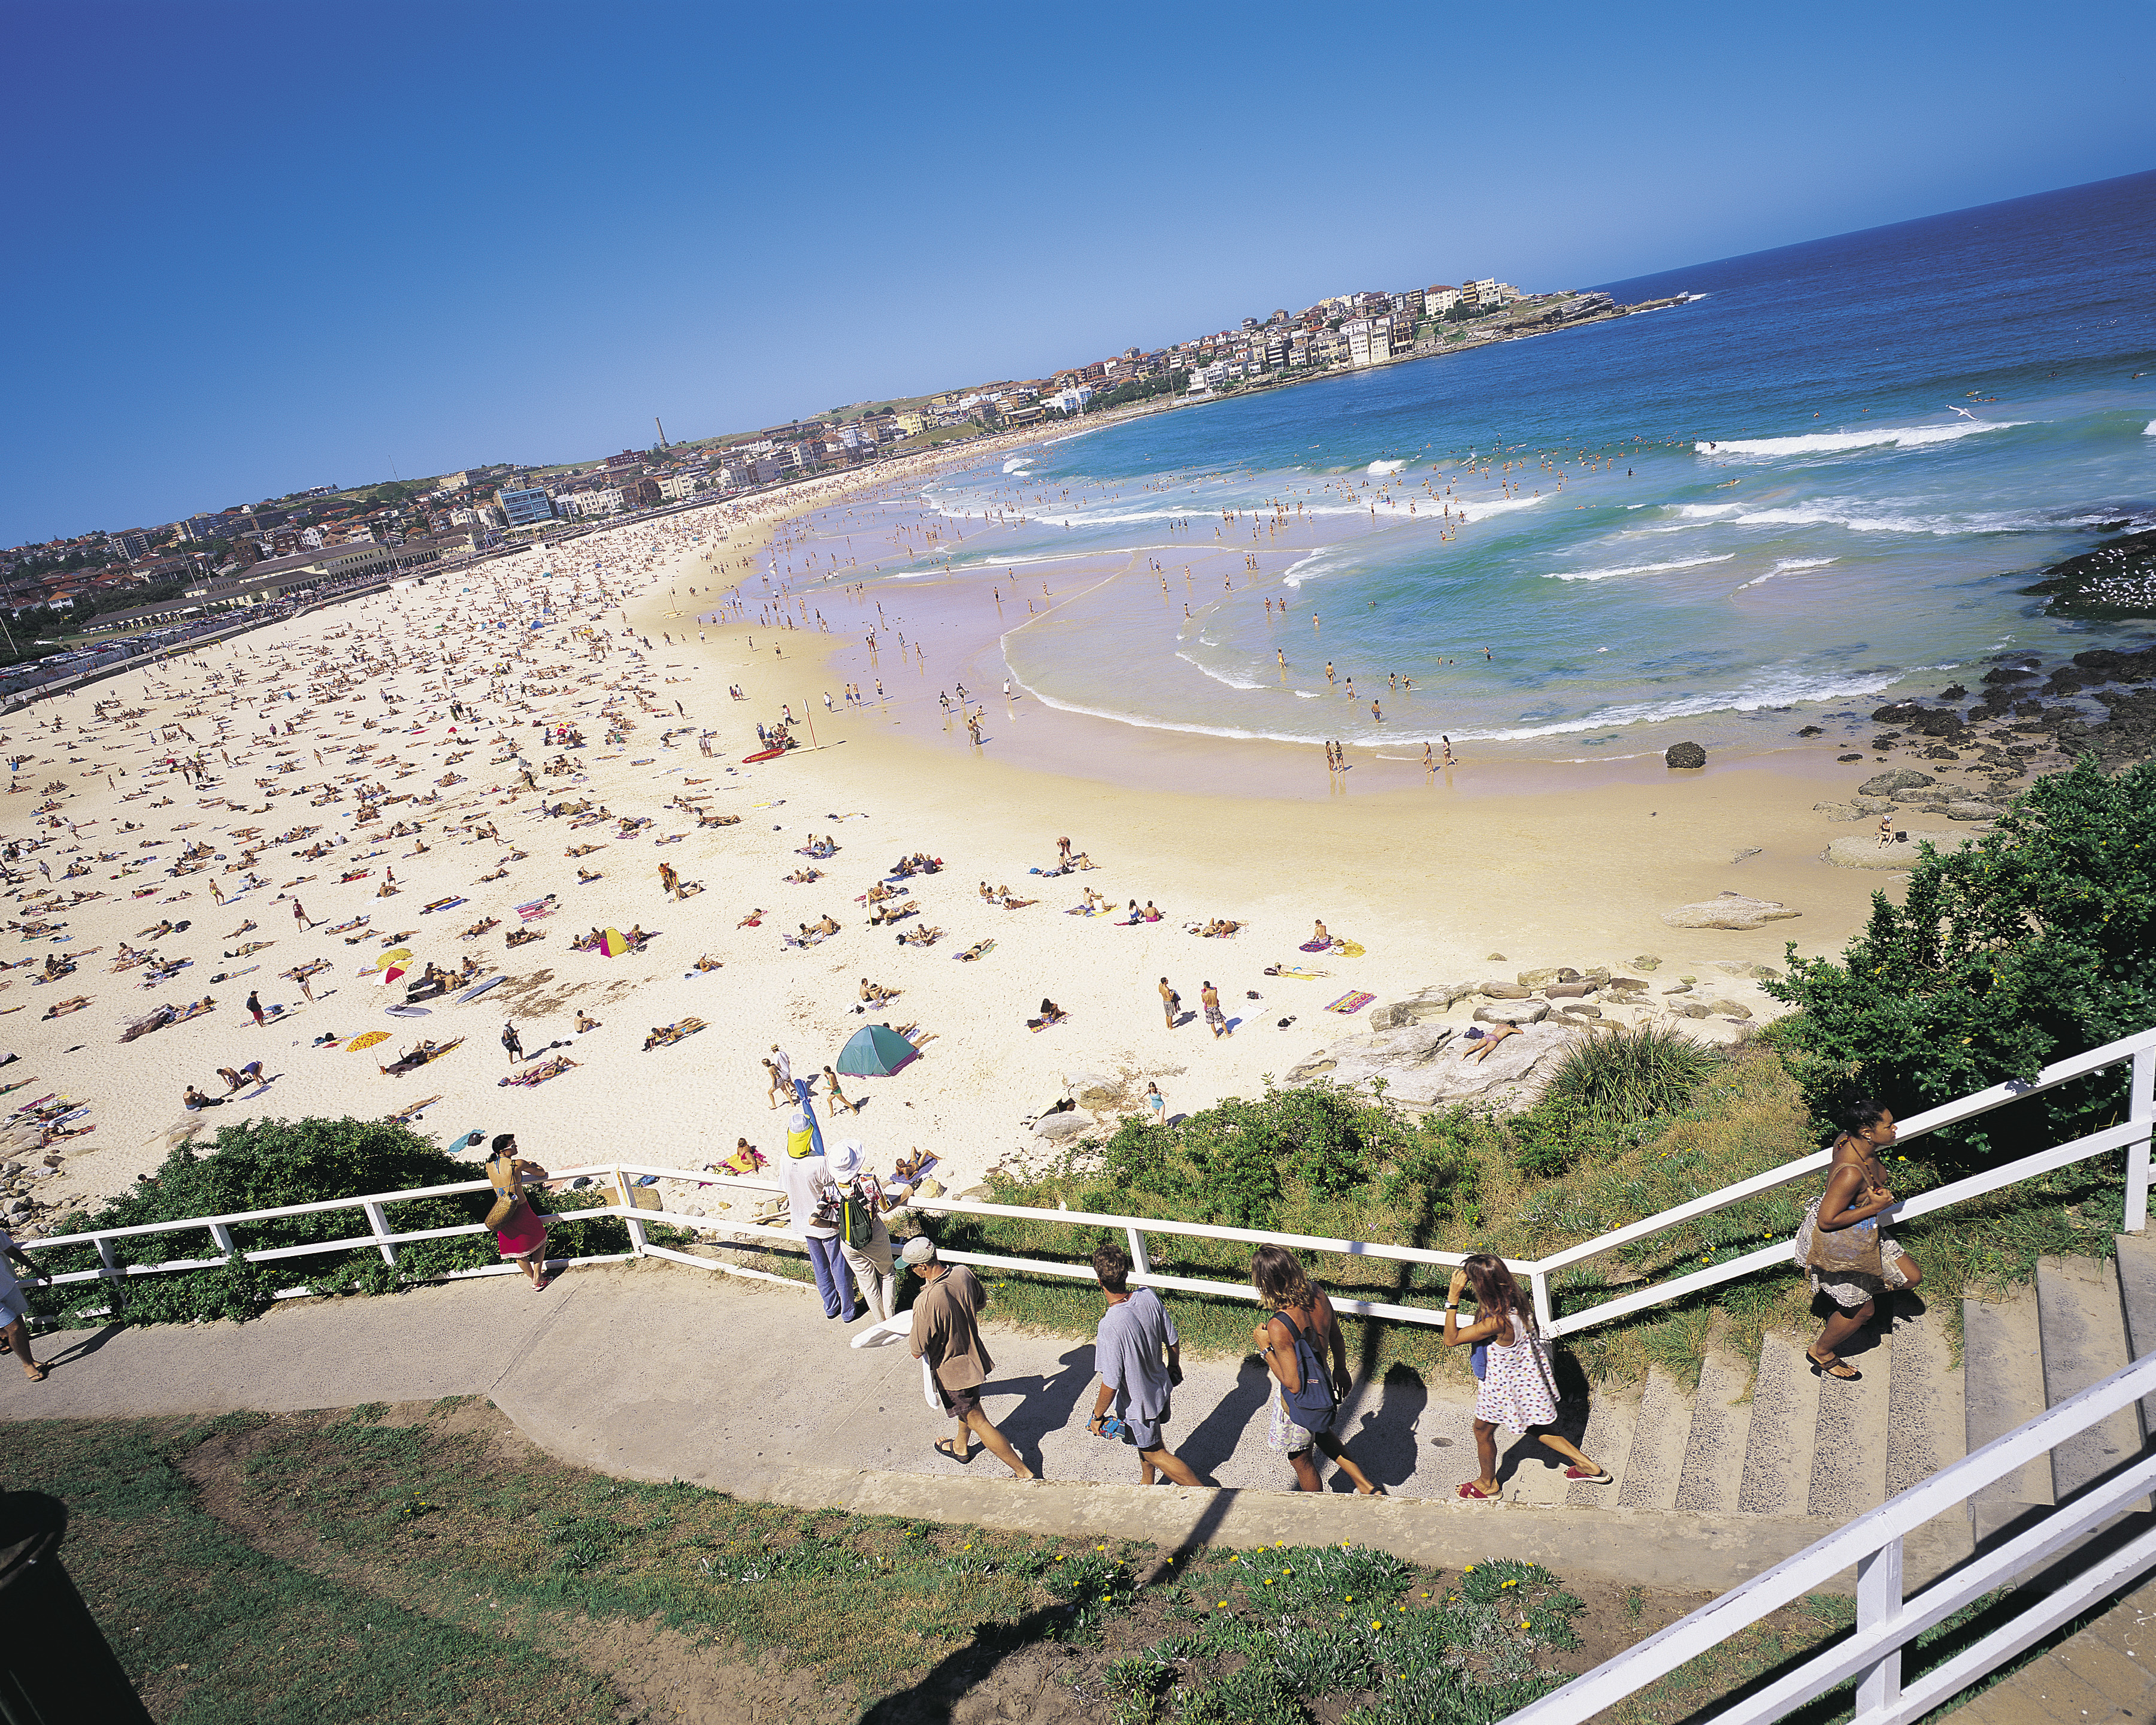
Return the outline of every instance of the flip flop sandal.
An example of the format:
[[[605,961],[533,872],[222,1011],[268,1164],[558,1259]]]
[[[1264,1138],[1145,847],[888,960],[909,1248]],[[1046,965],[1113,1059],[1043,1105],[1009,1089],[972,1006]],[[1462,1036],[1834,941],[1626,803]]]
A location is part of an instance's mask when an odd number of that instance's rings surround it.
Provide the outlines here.
[[[1456,1489],[1456,1496],[1462,1499],[1482,1501],[1492,1501],[1501,1497],[1501,1493],[1487,1493],[1481,1491],[1472,1482],[1460,1484]]]
[[[1824,1364],[1815,1359],[1807,1352],[1805,1358],[1814,1376],[1852,1384],[1861,1380],[1862,1374],[1858,1369],[1850,1367],[1838,1357],[1830,1363]]]
[[[1593,1472],[1577,1466],[1568,1466],[1564,1476],[1571,1482],[1594,1485],[1614,1484],[1614,1476],[1605,1469]]]
[[[932,1446],[937,1452],[962,1465],[970,1462],[972,1450],[963,1455],[959,1454],[954,1447],[955,1440],[947,1439],[936,1441]]]

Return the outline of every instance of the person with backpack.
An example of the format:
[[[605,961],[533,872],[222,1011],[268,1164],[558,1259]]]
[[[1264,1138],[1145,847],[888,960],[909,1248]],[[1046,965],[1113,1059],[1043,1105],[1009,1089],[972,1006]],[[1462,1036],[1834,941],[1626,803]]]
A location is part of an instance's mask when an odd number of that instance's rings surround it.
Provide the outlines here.
[[[1311,1450],[1319,1449],[1352,1480],[1358,1495],[1384,1495],[1348,1455],[1333,1430],[1340,1404],[1353,1383],[1337,1318],[1324,1291],[1309,1281],[1297,1256],[1286,1247],[1269,1245],[1259,1248],[1253,1257],[1250,1276],[1262,1302],[1275,1308],[1266,1323],[1253,1332],[1254,1343],[1277,1383],[1268,1444],[1287,1455],[1301,1491],[1317,1492],[1324,1489]],[[1321,1348],[1333,1361],[1329,1377],[1320,1355]]]
[[[892,1244],[882,1214],[886,1203],[878,1181],[864,1166],[865,1147],[860,1140],[842,1141],[829,1159],[830,1175],[838,1192],[837,1221],[840,1252],[858,1286],[863,1303],[873,1320],[880,1323],[891,1317],[896,1293]]]
[[[1598,1486],[1614,1483],[1609,1471],[1551,1428],[1558,1415],[1558,1404],[1547,1345],[1538,1335],[1531,1303],[1501,1258],[1480,1253],[1469,1255],[1453,1276],[1445,1307],[1445,1341],[1448,1346],[1474,1345],[1481,1351],[1474,1429],[1481,1471],[1477,1480],[1459,1485],[1455,1495],[1466,1501],[1501,1498],[1496,1471],[1496,1430],[1501,1424],[1514,1434],[1535,1435],[1544,1446],[1570,1460],[1565,1476],[1571,1482]],[[1463,1291],[1471,1284],[1479,1313],[1476,1322],[1463,1326],[1457,1313]]]
[[[841,1199],[824,1152],[818,1142],[805,1103],[798,1103],[789,1118],[785,1158],[779,1167],[788,1203],[789,1231],[805,1245],[826,1317],[851,1323],[860,1315],[853,1281],[841,1252],[839,1226]]]

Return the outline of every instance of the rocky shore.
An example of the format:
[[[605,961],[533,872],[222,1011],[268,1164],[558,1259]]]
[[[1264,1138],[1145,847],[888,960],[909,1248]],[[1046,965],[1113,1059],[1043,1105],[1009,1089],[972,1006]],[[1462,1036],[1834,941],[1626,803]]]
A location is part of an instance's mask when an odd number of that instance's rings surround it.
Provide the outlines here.
[[[2116,619],[2156,616],[2156,529],[2126,533],[2051,567],[2041,582],[2021,590],[2025,593],[2047,597],[2051,614],[2096,619]],[[2129,524],[2119,521],[2099,531],[2118,532]]]
[[[1978,823],[1997,819],[2013,795],[2034,774],[2062,768],[2082,754],[2094,754],[2106,767],[2122,767],[2156,754],[2156,644],[2135,650],[2088,649],[2046,670],[2040,655],[2021,652],[1996,655],[1983,674],[1973,705],[1969,690],[1958,683],[1941,691],[1936,705],[1914,700],[1889,704],[1871,715],[1883,728],[1869,743],[1871,772],[1847,799],[1815,805],[1830,819],[1856,822],[1906,807],[1942,814],[1951,820]],[[2076,701],[2092,701],[2104,711],[2097,718]],[[1907,866],[1906,862],[1871,860],[1866,866]],[[1845,763],[1863,762],[1865,753],[1841,756]]]

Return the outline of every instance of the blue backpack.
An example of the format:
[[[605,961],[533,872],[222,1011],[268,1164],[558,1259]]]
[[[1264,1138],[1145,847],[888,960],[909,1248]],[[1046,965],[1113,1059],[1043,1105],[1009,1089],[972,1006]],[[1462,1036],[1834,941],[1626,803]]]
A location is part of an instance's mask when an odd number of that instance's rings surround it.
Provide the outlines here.
[[[1296,1354],[1301,1388],[1290,1393],[1283,1384],[1281,1393],[1293,1422],[1317,1436],[1330,1430],[1337,1409],[1330,1381],[1300,1325],[1286,1312],[1277,1312],[1273,1316],[1286,1323],[1294,1334]]]

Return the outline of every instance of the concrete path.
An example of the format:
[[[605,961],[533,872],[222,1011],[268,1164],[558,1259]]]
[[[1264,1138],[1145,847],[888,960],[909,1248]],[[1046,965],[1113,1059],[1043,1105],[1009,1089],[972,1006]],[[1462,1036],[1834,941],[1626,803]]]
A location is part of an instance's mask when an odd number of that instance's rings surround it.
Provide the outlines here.
[[[1431,1395],[1412,1373],[1356,1389],[1340,1429],[1388,1501],[1335,1494],[1296,1495],[1286,1461],[1266,1447],[1267,1378],[1251,1359],[1188,1359],[1169,1431],[1173,1447],[1222,1490],[1139,1489],[1133,1452],[1086,1432],[1096,1384],[1091,1343],[988,1326],[996,1368],[983,1405],[1045,1483],[1019,1484],[985,1452],[963,1467],[931,1449],[952,1425],[924,1402],[920,1368],[902,1345],[850,1348],[851,1327],[824,1318],[812,1296],[651,1260],[569,1270],[537,1294],[519,1276],[468,1281],[383,1296],[285,1302],[256,1322],[66,1332],[39,1340],[52,1376],[39,1386],[0,1368],[0,1420],[303,1409],[485,1394],[553,1455],[629,1478],[685,1480],[744,1497],[1065,1534],[1082,1530],[1174,1543],[1371,1543],[1426,1563],[1455,1564],[1504,1554],[1533,1558],[1557,1569],[1693,1591],[1730,1587],[1820,1536],[1813,1519],[1460,1503],[1452,1488],[1475,1472],[1470,1401]]]

